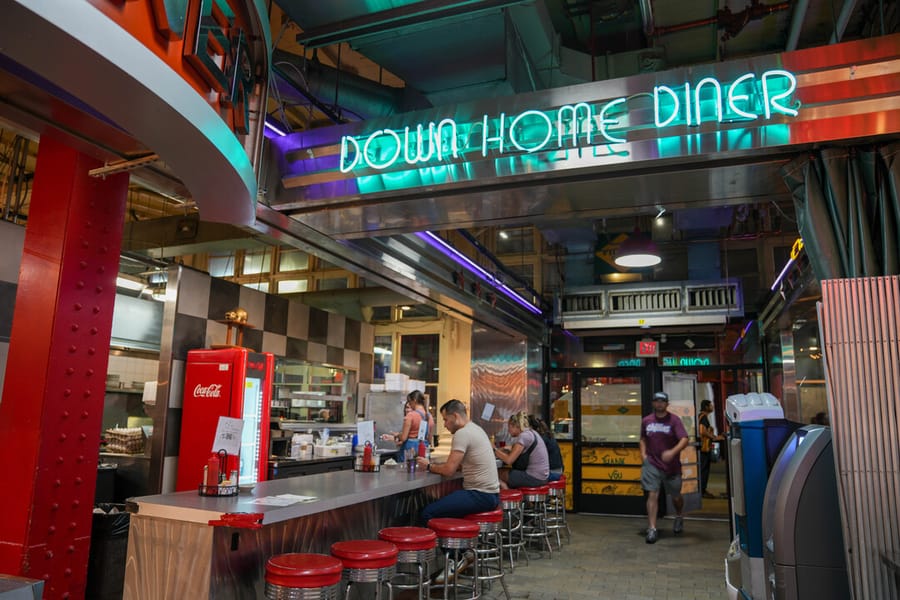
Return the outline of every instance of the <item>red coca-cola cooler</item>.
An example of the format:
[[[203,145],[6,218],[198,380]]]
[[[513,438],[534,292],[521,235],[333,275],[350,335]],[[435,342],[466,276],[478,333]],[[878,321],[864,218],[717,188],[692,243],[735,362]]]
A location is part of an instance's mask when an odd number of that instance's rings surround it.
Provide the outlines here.
[[[270,406],[274,360],[272,353],[257,353],[244,348],[226,348],[222,349],[201,349],[189,351],[185,371],[182,419],[176,487],[177,491],[196,490],[203,483],[204,467],[215,450],[213,444],[220,416],[243,419],[240,457],[229,457],[227,466],[222,465],[225,475],[238,469],[240,485],[253,483],[266,479],[268,463]]]

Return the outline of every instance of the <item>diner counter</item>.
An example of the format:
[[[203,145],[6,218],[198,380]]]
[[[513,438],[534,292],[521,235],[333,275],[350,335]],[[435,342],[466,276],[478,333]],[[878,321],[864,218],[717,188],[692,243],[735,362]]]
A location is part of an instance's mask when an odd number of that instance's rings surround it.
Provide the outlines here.
[[[339,471],[258,483],[252,491],[228,497],[203,497],[194,491],[129,498],[130,523],[123,600],[167,600],[173,598],[241,600],[257,600],[264,597],[265,563],[273,555],[292,552],[329,553],[331,544],[340,540],[373,539],[382,527],[413,525],[426,504],[461,487],[462,475],[447,479],[422,471],[408,473],[403,468],[383,465],[378,473]],[[241,513],[258,513],[242,523],[233,520],[242,518]]]
[[[200,496],[197,492],[184,492],[147,496],[129,499],[127,504],[129,512],[146,516],[206,524],[230,513],[262,513],[262,524],[275,523],[357,504],[440,484],[442,477],[421,470],[411,473],[400,467],[382,466],[378,473],[366,473],[349,470],[324,473],[257,483],[251,491],[225,497]],[[266,505],[266,499],[285,495],[301,496],[312,499],[283,506]]]

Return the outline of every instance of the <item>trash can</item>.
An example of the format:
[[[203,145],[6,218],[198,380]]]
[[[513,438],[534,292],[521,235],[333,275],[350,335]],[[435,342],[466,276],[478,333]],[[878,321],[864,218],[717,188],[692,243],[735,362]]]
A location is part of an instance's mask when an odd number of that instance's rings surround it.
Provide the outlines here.
[[[95,600],[121,600],[123,592],[130,515],[125,511],[125,504],[100,503],[95,506],[93,515],[85,597]]]

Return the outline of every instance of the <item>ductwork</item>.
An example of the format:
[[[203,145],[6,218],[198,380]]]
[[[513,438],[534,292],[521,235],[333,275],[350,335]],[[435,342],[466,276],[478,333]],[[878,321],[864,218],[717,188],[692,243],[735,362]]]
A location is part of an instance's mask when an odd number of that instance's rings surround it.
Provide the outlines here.
[[[396,88],[380,84],[372,80],[327,66],[317,61],[308,60],[303,57],[276,49],[273,53],[273,65],[282,75],[283,79],[299,90],[317,99],[326,105],[336,106],[335,111],[339,116],[346,116],[354,120],[362,120],[389,116],[430,106],[427,100],[410,88]]]

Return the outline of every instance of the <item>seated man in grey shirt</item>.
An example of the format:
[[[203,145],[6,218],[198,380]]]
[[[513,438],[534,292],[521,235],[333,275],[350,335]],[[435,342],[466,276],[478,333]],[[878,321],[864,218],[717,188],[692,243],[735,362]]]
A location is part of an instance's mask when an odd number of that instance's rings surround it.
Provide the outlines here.
[[[430,472],[449,477],[461,469],[463,476],[463,489],[455,491],[444,497],[426,506],[421,513],[421,522],[426,525],[429,519],[440,517],[460,518],[470,514],[494,510],[499,505],[499,478],[492,446],[488,437],[484,430],[469,420],[465,405],[454,398],[441,406],[440,411],[445,426],[453,435],[450,454],[446,463],[432,463],[422,456],[417,458],[418,463]]]

